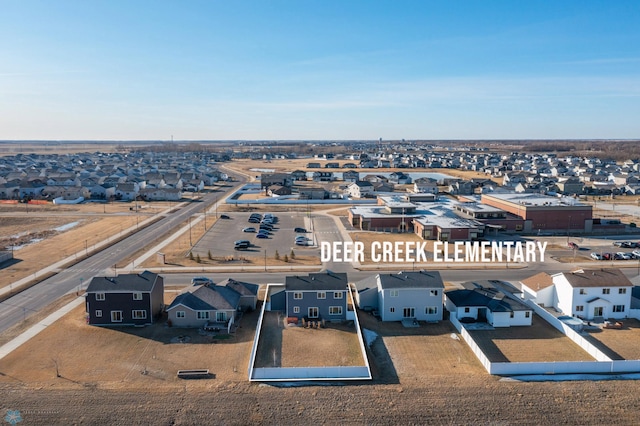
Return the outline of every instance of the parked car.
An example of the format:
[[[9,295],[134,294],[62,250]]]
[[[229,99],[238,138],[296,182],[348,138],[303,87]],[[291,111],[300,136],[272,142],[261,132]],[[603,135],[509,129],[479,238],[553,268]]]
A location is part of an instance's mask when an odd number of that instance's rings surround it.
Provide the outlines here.
[[[200,285],[212,285],[214,284],[212,280],[206,277],[195,277],[191,279],[191,284],[195,286]]]
[[[259,218],[255,217],[250,217],[248,220],[249,223],[253,223],[257,224],[260,223],[261,220]]]
[[[294,232],[299,233],[307,233],[308,231],[304,228],[300,227],[296,227],[295,229],[294,227]]]
[[[568,245],[569,248],[573,250],[579,250],[579,246],[575,243],[573,242],[569,242]]]
[[[220,217],[220,219],[230,219],[230,216],[229,216],[225,214],[221,214]]]
[[[263,239],[269,238],[269,235],[265,233],[258,233],[256,236],[256,238]]]
[[[628,260],[632,259],[632,257],[629,253],[621,252],[617,252],[616,254],[616,258],[619,260]]]
[[[303,240],[296,240],[295,243],[295,245],[300,246],[307,246],[309,245],[308,243],[310,242]]]
[[[602,260],[603,258],[604,257],[600,254],[595,252],[592,252],[590,255],[591,258],[595,260]]]
[[[618,247],[622,247],[623,242],[621,241],[615,241],[614,243],[613,241],[613,246]]]
[[[631,253],[634,258],[639,259],[640,259],[640,250],[635,250]]]
[[[242,229],[243,232],[251,233],[255,233],[256,232],[256,228],[254,227],[247,227]]]
[[[248,242],[236,242],[234,245],[234,249],[237,250],[247,250],[250,246],[251,244]]]
[[[625,241],[621,243],[621,247],[624,248],[634,248],[636,247],[636,243],[628,241]]]
[[[613,254],[607,252],[602,254],[602,260],[612,260],[613,258]]]

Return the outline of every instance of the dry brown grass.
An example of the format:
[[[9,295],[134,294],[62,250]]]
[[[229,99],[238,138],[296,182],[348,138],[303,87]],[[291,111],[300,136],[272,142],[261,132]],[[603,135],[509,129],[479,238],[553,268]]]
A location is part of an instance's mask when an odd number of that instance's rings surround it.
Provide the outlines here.
[[[365,364],[360,349],[358,337],[354,326],[327,323],[325,328],[315,329],[305,328],[301,326],[284,326],[284,318],[275,312],[265,312],[255,363],[255,367],[312,367],[335,366],[361,366]]]
[[[156,387],[161,386],[182,387],[184,382],[175,377],[178,369],[207,368],[218,379],[229,381],[246,381],[246,373],[258,312],[247,313],[241,320],[241,328],[228,339],[215,339],[211,336],[201,335],[194,329],[167,328],[164,322],[144,328],[125,327],[119,328],[107,328],[90,326],[85,323],[85,306],[81,305],[70,313],[0,361],[0,383],[19,383],[33,385],[44,383],[51,385],[79,387],[90,385],[115,389]],[[169,303],[175,296],[176,292],[167,292],[166,299]],[[199,381],[203,388],[211,384],[207,381]],[[61,378],[56,377],[55,368],[57,364]]]
[[[469,333],[491,362],[542,362],[565,361],[595,361],[592,357],[567,337],[536,315],[533,316],[532,326],[497,328],[493,330],[470,330]]]
[[[70,213],[68,215],[51,217],[9,218],[3,217],[0,223],[0,231],[6,235],[15,235],[21,232],[34,232],[33,236],[46,236],[42,241],[28,245],[14,252],[14,258],[20,260],[4,268],[0,274],[0,287],[6,286],[20,279],[33,275],[38,271],[69,256],[78,255],[80,260],[86,253],[91,253],[97,244],[129,227],[136,225],[137,221],[135,214],[112,216],[75,216]],[[44,231],[73,222],[79,222],[73,228],[57,233],[48,233]]]
[[[623,319],[623,328],[619,329],[598,329],[596,330],[587,328],[585,331],[588,333],[587,338],[600,347],[604,346],[605,353],[608,353],[613,359],[640,360],[640,321],[631,318]]]

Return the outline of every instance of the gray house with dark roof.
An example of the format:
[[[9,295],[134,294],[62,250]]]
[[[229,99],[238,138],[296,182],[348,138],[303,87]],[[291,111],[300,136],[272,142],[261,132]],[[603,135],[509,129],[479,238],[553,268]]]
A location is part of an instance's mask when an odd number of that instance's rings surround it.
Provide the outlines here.
[[[377,310],[382,321],[401,321],[405,319],[410,319],[424,321],[440,321],[443,317],[443,299],[444,283],[438,271],[422,271],[379,274],[367,278],[356,283],[357,294],[356,299],[359,307],[364,310]]]
[[[494,327],[527,326],[532,325],[533,309],[527,305],[515,294],[520,293],[514,286],[507,282],[495,280],[485,280],[462,283],[464,289],[447,291],[445,294],[447,310],[459,320],[463,318],[469,318],[479,322],[485,322]]]
[[[86,295],[86,308],[88,323],[92,325],[109,326],[136,326],[151,325],[162,312],[164,307],[164,277],[148,271],[139,274],[124,274],[113,277],[94,277],[87,288]]]
[[[178,295],[167,309],[168,319],[173,326],[180,327],[201,327],[207,325],[217,325],[229,328],[236,322],[236,315],[238,311],[256,309],[258,285],[228,279],[224,285],[214,285],[206,284],[187,287],[182,293]]]
[[[328,272],[324,273],[312,273],[307,276],[286,276],[284,291],[272,296],[272,306],[282,306],[281,301],[274,304],[273,298],[277,296],[284,299],[285,312],[288,317],[304,318],[313,320],[342,321],[347,319],[347,300],[348,285],[346,273],[339,273]]]

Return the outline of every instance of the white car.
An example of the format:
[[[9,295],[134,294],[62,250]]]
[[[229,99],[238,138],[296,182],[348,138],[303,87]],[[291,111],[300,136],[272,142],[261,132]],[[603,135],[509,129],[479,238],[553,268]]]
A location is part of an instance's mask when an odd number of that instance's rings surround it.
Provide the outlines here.
[[[597,260],[602,260],[603,256],[598,253],[594,252],[592,252],[590,256],[591,256],[592,259]]]
[[[618,258],[624,260],[628,260],[632,259],[632,255],[628,253],[622,252],[617,252],[616,254]]]

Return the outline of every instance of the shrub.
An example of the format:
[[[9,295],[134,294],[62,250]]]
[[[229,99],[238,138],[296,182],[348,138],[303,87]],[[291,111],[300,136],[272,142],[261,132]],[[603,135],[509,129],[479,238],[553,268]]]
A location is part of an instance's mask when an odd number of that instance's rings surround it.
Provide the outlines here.
[[[192,252],[190,250],[189,255],[189,259],[193,261],[194,260],[194,256]]]
[[[277,260],[280,260],[280,256],[277,250],[276,249],[274,257],[276,261]]]
[[[210,250],[208,252],[208,259],[210,260],[214,259],[212,257],[212,254]]]
[[[287,255],[285,254],[283,258],[283,260],[285,263],[289,262],[289,259]]]
[[[292,249],[289,256],[291,260],[294,260],[295,258],[295,254],[293,250],[294,249]]]

